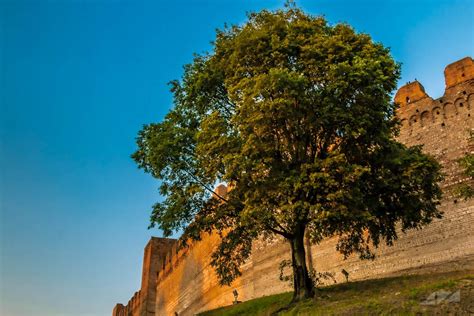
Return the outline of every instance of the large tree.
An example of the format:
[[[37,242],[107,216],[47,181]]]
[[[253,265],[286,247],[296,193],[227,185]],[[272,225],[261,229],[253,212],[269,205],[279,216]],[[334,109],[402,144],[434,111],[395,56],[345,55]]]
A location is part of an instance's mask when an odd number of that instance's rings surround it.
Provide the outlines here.
[[[416,147],[408,148],[395,140],[399,126],[395,115],[396,105],[390,100],[401,71],[387,48],[373,41],[369,35],[355,32],[348,24],[329,25],[324,18],[311,16],[292,5],[284,9],[250,14],[245,24],[218,31],[211,52],[196,56],[192,63],[185,66],[182,80],[171,82],[175,105],[162,122],[145,125],[137,137],[138,150],[132,155],[138,166],[160,181],[160,194],[166,198],[153,206],[151,226],[157,225],[167,235],[183,229],[183,240],[199,240],[203,232],[220,232],[222,239],[211,259],[222,284],[229,284],[240,274],[239,267],[249,257],[254,239],[280,235],[290,243],[293,273],[294,300],[312,296],[314,291],[306,262],[304,237],[316,244],[326,237],[338,236],[337,249],[346,256],[356,252],[363,258],[373,258],[373,250],[382,241],[390,245],[397,237],[397,232],[420,227],[441,216],[437,206],[441,194],[437,183],[440,179],[439,164]],[[213,193],[212,188],[219,182],[227,183],[231,188],[226,195]]]

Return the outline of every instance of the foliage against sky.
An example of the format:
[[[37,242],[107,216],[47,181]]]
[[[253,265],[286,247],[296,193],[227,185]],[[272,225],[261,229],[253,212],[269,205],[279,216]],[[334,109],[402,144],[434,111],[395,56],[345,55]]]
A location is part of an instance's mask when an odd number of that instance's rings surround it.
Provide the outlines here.
[[[184,229],[184,238],[200,239],[202,232],[216,231],[222,233],[222,242],[214,254],[212,263],[216,268],[222,283],[227,284],[240,274],[239,267],[250,254],[252,241],[260,236],[281,235],[289,241],[306,270],[304,255],[303,241],[306,232],[312,242],[320,242],[324,237],[339,236],[337,249],[346,256],[356,251],[362,258],[373,258],[371,246],[377,246],[382,241],[390,245],[397,238],[396,225],[400,223],[403,231],[423,226],[442,214],[437,209],[441,193],[437,183],[440,179],[439,164],[432,158],[421,153],[420,147],[407,148],[394,140],[398,127],[391,95],[399,78],[399,66],[393,59],[388,49],[346,24],[329,25],[323,17],[315,17],[291,6],[285,10],[252,12],[243,26],[231,26],[217,33],[212,52],[196,56],[192,64],[186,65],[182,80],[171,82],[175,105],[162,122],[145,125],[137,139],[138,149],[133,156],[138,165],[161,181],[160,190],[165,200],[154,205],[150,221],[168,235],[179,229]],[[213,197],[212,189],[217,182],[228,183],[233,189],[225,196]]]

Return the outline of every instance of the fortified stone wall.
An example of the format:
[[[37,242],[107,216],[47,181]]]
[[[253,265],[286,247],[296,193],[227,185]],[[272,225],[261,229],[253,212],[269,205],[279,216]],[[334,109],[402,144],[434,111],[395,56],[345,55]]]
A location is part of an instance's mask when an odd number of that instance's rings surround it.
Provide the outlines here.
[[[162,238],[152,237],[144,249],[144,253],[142,273],[141,289],[135,293],[125,306],[122,304],[118,304],[114,307],[112,315],[115,316],[150,316],[155,315],[155,311],[157,280],[158,271],[165,265],[164,259],[166,255],[176,243],[175,239]]]
[[[401,87],[394,98],[401,106],[397,113],[402,122],[399,140],[409,146],[423,145],[423,150],[437,158],[442,164],[446,176],[442,184],[444,195],[440,208],[444,213],[444,218],[435,221],[421,230],[413,230],[401,235],[392,247],[381,246],[376,250],[377,258],[373,261],[360,261],[356,255],[345,260],[335,249],[336,238],[329,239],[308,248],[308,264],[320,272],[333,272],[338,282],[345,281],[340,270],[345,269],[353,280],[385,276],[401,273],[405,270],[440,264],[454,270],[460,268],[460,264],[474,258],[474,236],[471,232],[474,226],[474,201],[456,200],[450,190],[455,185],[469,180],[460,173],[457,159],[466,153],[474,151],[474,146],[469,141],[470,131],[474,129],[474,121],[471,116],[474,110],[474,62],[468,57],[447,66],[445,70],[446,90],[441,98],[433,99],[426,94],[422,85],[416,81]],[[148,297],[156,296],[155,315],[192,315],[198,312],[230,304],[233,300],[232,290],[237,289],[240,301],[291,290],[289,284],[279,281],[279,264],[282,260],[291,258],[289,246],[279,238],[271,242],[259,241],[254,243],[251,257],[242,269],[242,276],[230,286],[222,287],[218,286],[217,278],[210,264],[210,256],[219,241],[217,235],[205,235],[202,240],[189,248],[177,252],[175,246],[167,249],[166,256],[163,250],[154,260],[159,270],[156,276],[156,292],[148,290]],[[113,315],[154,315],[149,314],[135,314],[134,310],[140,310],[145,289],[142,282],[142,288],[126,307],[119,304],[115,307]]]

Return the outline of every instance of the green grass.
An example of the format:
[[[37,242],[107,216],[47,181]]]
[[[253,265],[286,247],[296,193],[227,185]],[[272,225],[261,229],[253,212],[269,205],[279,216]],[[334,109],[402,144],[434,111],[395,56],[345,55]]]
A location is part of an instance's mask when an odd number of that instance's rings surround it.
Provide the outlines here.
[[[292,293],[284,293],[252,300],[233,306],[225,307],[199,314],[201,316],[264,315],[390,315],[429,315],[434,313],[449,314],[467,314],[474,313],[473,306],[474,275],[467,272],[452,272],[448,273],[442,273],[406,276],[360,281],[333,285],[319,289],[315,298],[306,300],[290,306]],[[461,290],[461,302],[442,303],[433,307],[419,304],[436,290],[454,291]]]

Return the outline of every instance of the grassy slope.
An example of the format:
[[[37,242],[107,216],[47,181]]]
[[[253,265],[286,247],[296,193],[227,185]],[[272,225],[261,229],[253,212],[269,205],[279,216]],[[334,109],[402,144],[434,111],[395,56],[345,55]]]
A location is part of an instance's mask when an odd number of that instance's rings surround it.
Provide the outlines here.
[[[301,302],[297,305],[289,306],[292,293],[286,293],[265,297],[249,301],[233,306],[218,309],[200,314],[202,316],[261,315],[344,315],[363,314],[368,315],[391,314],[424,314],[429,315],[436,314],[443,315],[448,314],[465,315],[474,314],[474,274],[466,272],[452,272],[448,273],[442,273],[406,276],[352,282],[325,287],[318,290],[317,298]],[[454,291],[460,290],[461,298],[460,302],[454,303],[443,303],[433,306],[421,305],[420,302],[424,301],[430,294],[437,290]],[[287,307],[288,307],[285,311],[275,312]]]

